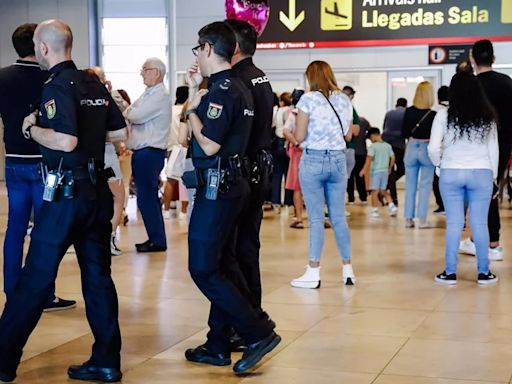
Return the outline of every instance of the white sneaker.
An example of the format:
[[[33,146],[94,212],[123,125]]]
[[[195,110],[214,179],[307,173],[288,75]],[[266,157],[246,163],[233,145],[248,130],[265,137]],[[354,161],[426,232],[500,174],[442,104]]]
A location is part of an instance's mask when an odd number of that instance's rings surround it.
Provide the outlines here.
[[[503,254],[503,248],[500,246],[499,246],[495,248],[489,248],[489,260],[492,261],[501,261],[504,259]]]
[[[170,210],[163,210],[162,214],[164,219],[167,220],[169,220],[171,218],[171,214]]]
[[[419,223],[418,228],[422,229],[426,229],[435,228],[435,225],[427,221],[424,221]]]
[[[370,215],[371,218],[379,218],[380,216],[378,209],[379,208],[372,208]]]
[[[111,236],[110,247],[112,256],[118,256],[122,254],[122,251],[117,247],[116,242],[116,236],[114,231]]]
[[[389,216],[394,217],[396,217],[398,212],[398,209],[394,203],[390,203],[388,206],[388,208]]]
[[[470,239],[472,238],[469,238],[462,240],[459,245],[459,253],[467,254],[470,255],[475,256],[476,254],[476,248],[474,242]]]
[[[351,264],[345,264],[342,271],[343,283],[346,285],[354,285],[355,283],[355,277],[352,266]]]
[[[320,278],[320,267],[311,267],[307,264],[306,269],[304,274],[298,278],[291,281],[291,286],[298,288],[304,288],[315,289],[320,288],[321,283]]]
[[[414,228],[415,226],[414,219],[410,218],[406,218],[405,227],[406,228]]]
[[[351,212],[350,212],[346,210],[345,211],[345,217],[350,217],[351,216]]]

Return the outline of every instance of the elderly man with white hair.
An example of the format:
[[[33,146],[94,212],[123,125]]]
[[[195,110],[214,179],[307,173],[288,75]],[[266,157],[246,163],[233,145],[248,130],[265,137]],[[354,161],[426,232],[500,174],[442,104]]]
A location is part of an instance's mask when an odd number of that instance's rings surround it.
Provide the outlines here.
[[[147,87],[145,91],[125,112],[125,116],[131,125],[131,130],[128,145],[133,151],[132,160],[132,173],[134,177],[137,191],[137,204],[142,216],[148,236],[148,240],[142,243],[136,244],[137,252],[161,252],[167,249],[165,230],[160,201],[158,195],[159,176],[164,164],[168,139],[171,116],[171,101],[170,96],[163,82],[166,71],[165,65],[159,58],[150,58],[145,61],[140,72],[144,83]]]

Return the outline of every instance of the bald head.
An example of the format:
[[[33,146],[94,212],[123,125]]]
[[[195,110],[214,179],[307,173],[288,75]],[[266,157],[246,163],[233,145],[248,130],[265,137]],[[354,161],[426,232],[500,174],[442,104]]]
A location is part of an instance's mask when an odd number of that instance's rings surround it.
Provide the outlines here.
[[[71,52],[73,40],[72,32],[69,26],[64,21],[53,19],[39,23],[34,33],[34,40],[36,55],[36,57],[40,65],[47,68],[50,68],[60,62],[71,59]]]

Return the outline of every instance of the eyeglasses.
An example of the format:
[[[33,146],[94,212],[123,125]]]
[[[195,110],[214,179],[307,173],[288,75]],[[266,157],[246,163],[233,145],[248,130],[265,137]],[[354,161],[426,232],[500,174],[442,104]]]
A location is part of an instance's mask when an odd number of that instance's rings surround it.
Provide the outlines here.
[[[140,71],[142,73],[144,73],[150,70],[155,70],[158,68],[150,67],[148,68],[142,67]]]
[[[202,50],[206,44],[210,44],[208,45],[213,46],[214,44],[208,41],[203,43],[202,43],[192,48],[192,54],[193,52],[194,56],[198,56],[199,52],[199,48],[200,49]]]

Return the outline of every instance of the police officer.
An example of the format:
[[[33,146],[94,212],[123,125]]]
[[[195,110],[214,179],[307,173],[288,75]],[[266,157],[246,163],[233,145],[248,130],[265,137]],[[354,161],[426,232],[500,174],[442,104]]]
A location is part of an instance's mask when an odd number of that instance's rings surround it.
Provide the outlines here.
[[[59,263],[70,245],[74,245],[81,270],[82,286],[88,320],[95,338],[90,359],[82,365],[69,367],[68,376],[73,379],[113,382],[121,379],[120,364],[121,337],[118,322],[118,301],[110,270],[111,258],[109,245],[113,202],[107,183],[107,177],[102,170],[105,137],[112,139],[123,139],[125,135],[125,122],[119,110],[104,87],[96,80],[78,70],[71,59],[72,33],[68,25],[58,20],[48,20],[38,25],[34,35],[36,58],[40,65],[50,71],[50,77],[43,88],[38,118],[35,113],[25,117],[22,129],[24,136],[38,141],[43,156],[45,187],[42,207],[37,215],[24,268],[13,293],[7,302],[0,320],[0,381],[13,381],[23,350],[29,336],[37,324],[55,280]]]
[[[247,150],[252,171],[250,187],[250,195],[245,205],[230,245],[226,249],[226,254],[235,259],[226,261],[228,267],[241,269],[244,280],[240,284],[245,287],[252,304],[260,313],[261,317],[269,317],[261,308],[262,289],[261,284],[259,259],[260,255],[260,229],[263,216],[262,206],[269,187],[271,168],[271,158],[269,154],[273,134],[272,129],[273,104],[274,96],[270,83],[265,73],[254,65],[252,58],[256,50],[257,40],[257,34],[254,28],[247,22],[238,20],[226,20],[225,22],[233,31],[236,37],[237,45],[232,61],[234,76],[239,77],[253,94],[255,114],[250,138]],[[233,254],[229,250],[234,250]]]
[[[221,261],[223,248],[239,217],[249,191],[247,178],[242,175],[241,164],[249,140],[254,113],[252,95],[239,79],[232,77],[230,61],[236,46],[235,36],[228,26],[222,22],[215,22],[202,28],[199,32],[198,45],[192,50],[198,58],[188,71],[189,93],[189,105],[185,113],[192,136],[191,155],[196,170],[194,179],[184,175],[187,187],[197,187],[195,204],[189,228],[189,268],[191,276],[198,287],[209,300],[217,316],[210,316],[209,323],[211,329],[206,344],[186,351],[185,356],[191,361],[216,365],[231,365],[229,338],[232,325],[246,342],[247,347],[241,359],[234,366],[235,373],[243,373],[258,363],[263,356],[275,348],[281,339],[273,330],[271,323],[260,316],[234,282],[224,273]],[[197,91],[204,75],[209,77],[208,90]]]

